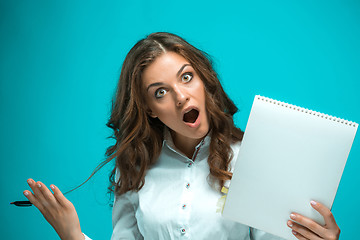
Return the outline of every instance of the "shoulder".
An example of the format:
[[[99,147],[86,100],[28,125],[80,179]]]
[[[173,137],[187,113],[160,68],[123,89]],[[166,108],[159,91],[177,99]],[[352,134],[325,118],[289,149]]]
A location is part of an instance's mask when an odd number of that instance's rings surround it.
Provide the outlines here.
[[[238,141],[233,143],[229,146],[231,146],[232,154],[232,159],[229,165],[228,166],[228,171],[232,173],[233,173],[236,161],[237,161],[239,155],[241,143],[241,141]],[[229,188],[230,184],[230,180],[226,180],[224,183],[224,186],[227,188]]]
[[[233,172],[235,164],[238,158],[240,150],[241,145],[241,141],[236,141],[238,142],[235,142],[231,144],[232,156],[232,160],[229,166],[229,171],[232,172]]]
[[[235,142],[230,145],[233,152],[234,156],[236,155],[237,156],[239,152],[241,144],[241,141],[236,141],[238,142]]]

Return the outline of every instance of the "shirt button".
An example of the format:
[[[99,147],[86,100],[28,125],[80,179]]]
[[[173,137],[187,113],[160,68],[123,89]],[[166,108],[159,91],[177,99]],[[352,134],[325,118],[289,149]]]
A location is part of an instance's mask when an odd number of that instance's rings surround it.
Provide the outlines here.
[[[186,233],[186,229],[184,228],[181,229],[181,234],[185,235],[184,234]]]
[[[186,204],[185,203],[182,207],[184,210],[186,208]]]
[[[187,189],[191,188],[190,187],[190,183],[187,183],[186,186]]]
[[[191,167],[192,166],[192,162],[191,161],[188,165],[188,167]]]

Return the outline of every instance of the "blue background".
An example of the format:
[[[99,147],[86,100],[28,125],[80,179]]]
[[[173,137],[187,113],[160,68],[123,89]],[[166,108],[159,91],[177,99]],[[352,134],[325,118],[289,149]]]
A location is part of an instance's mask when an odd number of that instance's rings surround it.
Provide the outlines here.
[[[0,174],[2,223],[0,229],[2,239],[57,239],[56,233],[35,208],[19,208],[8,205],[11,201],[24,199],[22,192],[27,188],[26,179],[31,177],[48,185],[53,183],[65,192],[85,180],[100,161],[104,160],[104,151],[113,142],[106,138],[112,133],[104,126],[109,116],[110,104],[116,85],[124,57],[137,40],[154,31],[168,31],[181,35],[191,43],[213,55],[216,68],[220,75],[225,89],[242,111],[235,116],[238,126],[245,129],[254,95],[259,94],[360,123],[359,97],[360,83],[360,3],[354,0],[300,1],[192,1],[24,1],[2,1],[0,3],[0,134]],[[106,193],[110,165],[100,172],[88,183],[80,189],[67,195],[77,209],[83,231],[94,239],[110,239],[112,230],[109,197]],[[358,236],[359,222],[360,144],[358,135],[349,156],[333,207],[333,212],[342,231],[340,239],[353,239]]]

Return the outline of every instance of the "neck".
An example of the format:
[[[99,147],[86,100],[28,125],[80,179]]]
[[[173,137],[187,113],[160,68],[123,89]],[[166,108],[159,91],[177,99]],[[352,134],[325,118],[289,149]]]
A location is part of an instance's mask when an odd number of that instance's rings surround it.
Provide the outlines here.
[[[188,158],[192,159],[193,155],[195,151],[195,147],[201,142],[203,138],[198,139],[194,139],[183,136],[179,134],[175,134],[172,130],[171,133],[174,145],[176,146],[176,148],[186,155]]]

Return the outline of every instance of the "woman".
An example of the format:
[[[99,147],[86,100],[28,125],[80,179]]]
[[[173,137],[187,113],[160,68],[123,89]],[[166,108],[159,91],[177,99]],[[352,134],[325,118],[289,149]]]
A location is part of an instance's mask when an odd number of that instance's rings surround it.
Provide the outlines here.
[[[113,210],[113,232],[112,239],[232,239],[280,239],[274,236],[222,218],[220,213],[216,213],[216,202],[222,195],[220,191],[221,187],[230,183],[232,167],[237,156],[243,132],[233,124],[233,114],[238,110],[224,91],[212,66],[205,53],[197,49],[178,36],[167,33],[153,33],[136,44],[129,52],[123,64],[119,82],[108,126],[113,129],[116,144],[107,150],[108,158],[103,164],[115,159],[116,165],[111,174],[111,183],[115,190],[115,200]],[[28,182],[34,193],[24,191],[25,196],[38,208],[62,239],[84,239],[76,212],[72,204],[65,198],[57,187],[51,184],[54,195],[40,182],[29,179]],[[326,225],[322,226],[294,212],[287,223],[298,239],[338,239],[340,231],[329,209],[319,203],[312,202],[312,206],[324,217]]]

